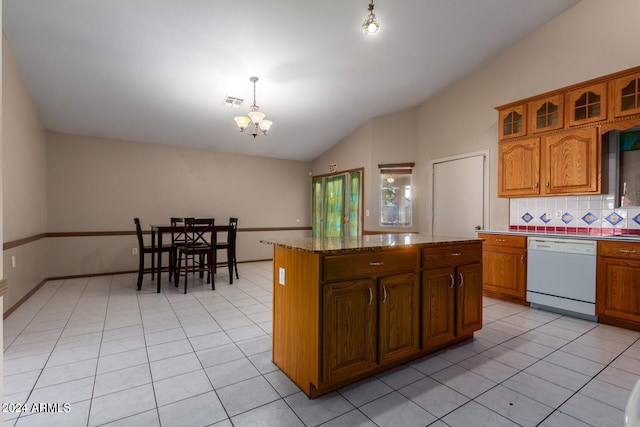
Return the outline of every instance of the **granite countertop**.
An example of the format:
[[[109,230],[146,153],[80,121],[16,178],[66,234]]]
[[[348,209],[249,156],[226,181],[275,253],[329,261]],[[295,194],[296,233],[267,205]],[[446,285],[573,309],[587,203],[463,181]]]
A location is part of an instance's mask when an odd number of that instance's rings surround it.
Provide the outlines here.
[[[277,239],[264,239],[259,242],[269,244],[307,252],[322,253],[358,251],[371,251],[395,247],[404,247],[439,244],[472,242],[482,240],[475,238],[436,236],[425,233],[407,233],[403,234],[384,234],[366,235],[353,237],[321,238]]]
[[[584,232],[563,233],[559,232],[540,232],[513,230],[479,230],[478,233],[515,235],[537,237],[569,238],[573,239],[596,240],[617,240],[635,242],[640,242],[640,235],[636,234],[631,235],[627,234],[596,234]]]

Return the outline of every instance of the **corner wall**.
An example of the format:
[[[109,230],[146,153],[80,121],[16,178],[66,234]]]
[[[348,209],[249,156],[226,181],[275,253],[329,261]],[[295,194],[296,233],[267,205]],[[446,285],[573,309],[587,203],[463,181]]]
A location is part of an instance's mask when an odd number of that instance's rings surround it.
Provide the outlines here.
[[[47,151],[45,132],[29,93],[23,81],[9,45],[3,33],[2,48],[2,114],[3,118],[2,135],[2,206],[3,242],[17,241],[46,233],[47,223],[46,191]],[[16,247],[3,249],[4,276],[9,282],[8,291],[4,298],[4,310],[8,309],[46,278],[45,239],[38,239]],[[12,266],[12,257],[15,257],[15,267]]]

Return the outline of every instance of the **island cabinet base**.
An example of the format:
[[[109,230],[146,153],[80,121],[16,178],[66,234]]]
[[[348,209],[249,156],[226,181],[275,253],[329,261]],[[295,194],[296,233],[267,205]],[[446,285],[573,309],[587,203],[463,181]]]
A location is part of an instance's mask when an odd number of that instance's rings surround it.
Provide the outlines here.
[[[450,310],[439,309],[454,325],[450,335],[445,340],[423,333],[429,329],[429,323],[438,321],[436,312],[432,310],[440,303],[435,297],[425,301],[425,291],[437,296],[434,290],[426,290],[423,281],[425,259],[432,253],[420,246],[410,246],[374,249],[324,252],[300,250],[276,244],[274,248],[273,281],[273,361],[308,397],[313,398],[472,337],[474,331],[481,328],[481,289],[475,285],[481,281],[480,259],[473,259],[473,270],[447,270],[446,290],[455,285],[454,296],[459,302]],[[458,242],[450,250],[441,242],[438,247],[447,257],[451,251],[458,260],[460,252],[474,257],[480,253],[480,241],[472,241],[467,244]],[[448,278],[456,276],[460,278],[450,283]],[[456,281],[465,279],[464,288]],[[466,324],[462,328],[460,318]],[[473,318],[468,322],[469,312]]]

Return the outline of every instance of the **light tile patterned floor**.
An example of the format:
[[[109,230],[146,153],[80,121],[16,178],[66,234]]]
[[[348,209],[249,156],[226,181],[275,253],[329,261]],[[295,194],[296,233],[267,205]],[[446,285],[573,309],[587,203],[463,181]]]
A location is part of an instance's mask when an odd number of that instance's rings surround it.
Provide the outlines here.
[[[46,413],[4,412],[5,426],[157,426],[260,425],[283,426],[527,426],[621,426],[627,397],[640,374],[640,333],[567,317],[486,298],[484,302],[485,325],[472,340],[370,378],[311,401],[271,362],[272,301],[271,262],[240,264],[241,278],[233,285],[226,284],[228,276],[217,275],[215,292],[203,283],[191,285],[188,295],[166,283],[160,295],[148,277],[141,292],[135,292],[135,275],[119,275],[48,282],[4,321],[4,403],[70,403],[70,412]]]

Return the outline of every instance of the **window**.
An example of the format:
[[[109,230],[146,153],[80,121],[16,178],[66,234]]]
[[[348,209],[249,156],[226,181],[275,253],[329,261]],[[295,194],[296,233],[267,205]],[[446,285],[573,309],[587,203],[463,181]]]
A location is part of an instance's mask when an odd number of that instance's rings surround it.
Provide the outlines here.
[[[383,164],[379,165],[380,171],[380,227],[412,227],[412,169],[415,163],[403,163],[401,164]]]
[[[330,175],[313,177],[312,201],[313,209],[313,237],[333,237],[356,236],[361,234],[362,224],[362,211],[361,207],[362,189],[362,179],[363,169],[348,171]]]

